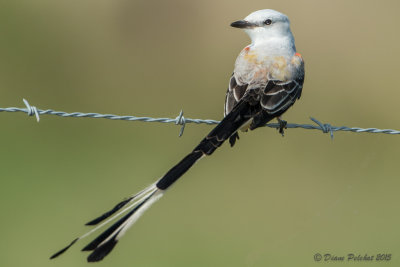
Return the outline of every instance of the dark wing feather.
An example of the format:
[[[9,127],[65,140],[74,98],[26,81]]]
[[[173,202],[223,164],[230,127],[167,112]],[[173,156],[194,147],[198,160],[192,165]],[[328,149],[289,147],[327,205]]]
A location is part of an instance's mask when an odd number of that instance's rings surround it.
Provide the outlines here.
[[[266,123],[270,121],[271,116],[278,117],[282,115],[289,107],[293,105],[296,100],[300,98],[302,90],[302,86],[304,81],[304,75],[298,77],[298,79],[284,82],[277,80],[270,80],[267,84],[264,89],[259,91],[260,97],[260,104],[263,110],[253,117],[253,121],[250,126],[250,129],[253,130],[259,127],[265,126]]]
[[[302,88],[304,77],[301,77],[297,79],[285,82],[274,80],[270,80],[264,89],[261,94],[261,98],[260,103],[263,108],[267,113],[272,114],[280,114],[276,116],[278,116],[287,110],[301,95]]]
[[[226,95],[224,112],[224,116],[226,116],[233,108],[239,101],[244,95],[247,89],[247,84],[242,85],[238,85],[238,84],[235,78],[234,74],[232,74],[227,91]]]
[[[226,96],[225,105],[225,116],[229,113],[242,97],[246,94],[250,95],[252,99],[257,102],[260,101],[261,108],[258,113],[254,116],[253,121],[250,127],[253,130],[264,125],[271,120],[271,116],[277,117],[283,114],[289,107],[293,105],[296,100],[300,98],[302,90],[302,86],[304,81],[304,74],[299,76],[297,79],[284,82],[277,80],[269,80],[267,84],[264,88],[256,88],[246,91],[248,88],[248,84],[240,85],[239,86],[236,80],[234,74],[232,74]],[[229,139],[231,146],[233,146],[239,137],[236,131]]]
[[[224,108],[224,116],[226,116],[233,108],[245,94],[247,88],[247,84],[243,85],[238,85],[238,84],[233,73],[230,79],[229,85],[227,90]],[[232,148],[236,142],[239,138],[239,136],[237,132],[236,132],[229,138],[229,142],[231,146]]]

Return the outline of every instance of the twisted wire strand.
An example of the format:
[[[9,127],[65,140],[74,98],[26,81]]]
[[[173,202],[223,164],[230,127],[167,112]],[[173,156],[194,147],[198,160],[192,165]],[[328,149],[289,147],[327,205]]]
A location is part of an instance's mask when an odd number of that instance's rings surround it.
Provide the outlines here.
[[[175,119],[171,118],[135,117],[137,116],[123,116],[111,114],[89,113],[85,113],[77,112],[69,113],[62,111],[57,111],[50,109],[42,110],[30,105],[26,99],[22,99],[27,108],[7,107],[9,108],[0,108],[0,112],[23,112],[31,116],[35,115],[37,122],[40,122],[40,115],[54,115],[63,117],[84,118],[99,118],[117,120],[151,122],[166,123],[173,123],[177,125],[182,125],[178,136],[182,136],[187,123],[204,124],[212,125],[213,124],[218,124],[220,121],[208,119],[198,119],[184,118],[182,109],[179,114]],[[400,131],[391,129],[365,128],[341,126],[333,126],[327,123],[322,123],[316,119],[311,117],[310,119],[316,124],[306,124],[288,123],[285,128],[300,128],[310,130],[319,130],[325,133],[329,133],[331,138],[333,139],[333,132],[342,131],[348,131],[358,133],[378,133],[395,135],[400,134]],[[279,128],[279,123],[270,123],[265,126],[267,127],[274,128]]]

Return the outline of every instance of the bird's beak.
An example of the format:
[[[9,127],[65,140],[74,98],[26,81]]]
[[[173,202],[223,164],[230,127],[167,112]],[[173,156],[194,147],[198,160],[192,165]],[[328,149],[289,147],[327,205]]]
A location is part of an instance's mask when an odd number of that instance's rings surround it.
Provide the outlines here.
[[[237,28],[245,29],[249,28],[253,28],[257,26],[256,24],[249,22],[245,20],[238,20],[240,21],[236,21],[230,24],[230,26]]]

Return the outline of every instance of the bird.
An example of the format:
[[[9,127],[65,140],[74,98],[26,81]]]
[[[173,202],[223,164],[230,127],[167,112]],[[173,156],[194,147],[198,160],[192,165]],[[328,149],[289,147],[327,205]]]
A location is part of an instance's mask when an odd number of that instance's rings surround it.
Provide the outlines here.
[[[251,44],[245,47],[239,54],[235,62],[234,70],[230,78],[225,98],[224,111],[224,117],[216,127],[209,132],[192,151],[155,182],[140,192],[125,199],[100,216],[90,221],[86,225],[97,226],[85,234],[75,239],[67,246],[51,256],[50,259],[56,258],[63,253],[79,240],[86,237],[107,224],[113,222],[111,226],[89,243],[81,251],[91,251],[87,258],[87,262],[96,262],[100,261],[111,252],[120,239],[126,232],[153,203],[160,199],[169,188],[199,160],[204,157],[209,156],[228,139],[231,146],[234,146],[239,137],[238,131],[254,130],[265,125],[273,119],[277,119],[279,123],[279,132],[283,135],[286,122],[281,117],[301,96],[305,75],[303,58],[296,50],[294,38],[292,34],[288,17],[282,13],[271,9],[264,9],[253,12],[243,19],[230,23],[232,27],[242,29],[251,38]]]

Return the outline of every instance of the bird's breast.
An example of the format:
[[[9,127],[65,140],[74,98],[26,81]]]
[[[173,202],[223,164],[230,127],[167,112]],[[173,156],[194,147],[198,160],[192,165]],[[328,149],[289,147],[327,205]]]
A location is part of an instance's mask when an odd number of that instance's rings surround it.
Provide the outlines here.
[[[268,79],[274,79],[282,81],[290,80],[295,75],[296,71],[302,64],[302,59],[299,53],[288,55],[272,55],[265,51],[258,51],[247,46],[240,54],[237,59],[235,65],[235,76],[239,82],[249,84],[255,83],[260,85],[268,83]]]

